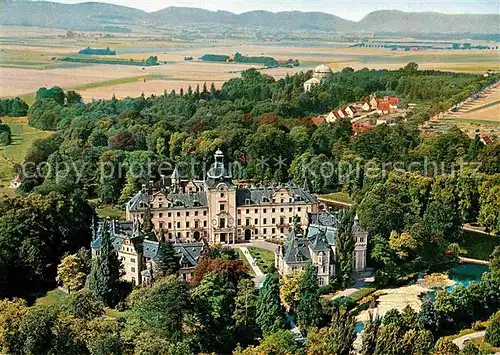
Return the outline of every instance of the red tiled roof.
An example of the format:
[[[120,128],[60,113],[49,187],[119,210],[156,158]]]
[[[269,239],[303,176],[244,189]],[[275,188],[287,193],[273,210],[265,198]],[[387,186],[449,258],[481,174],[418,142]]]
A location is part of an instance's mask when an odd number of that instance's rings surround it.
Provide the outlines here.
[[[492,144],[493,142],[492,138],[488,136],[483,136],[481,137],[486,144]]]
[[[378,103],[378,110],[387,111],[389,111],[390,107],[389,106],[389,102],[387,101],[382,101]]]
[[[400,100],[396,97],[390,97],[388,100],[389,104],[393,106],[397,106],[397,105],[399,101]]]
[[[353,132],[356,133],[360,133],[368,131],[376,128],[376,125],[370,125],[359,123],[354,123],[352,124]]]
[[[325,122],[325,121],[324,117],[315,117],[311,118],[312,123],[315,125],[319,125]]]

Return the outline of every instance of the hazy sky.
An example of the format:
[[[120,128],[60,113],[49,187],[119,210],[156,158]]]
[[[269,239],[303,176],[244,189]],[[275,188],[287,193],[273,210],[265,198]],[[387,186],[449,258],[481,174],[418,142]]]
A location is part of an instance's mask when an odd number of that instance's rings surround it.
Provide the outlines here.
[[[212,0],[208,1],[198,0],[91,0],[127,6],[136,8],[151,12],[170,6],[178,6],[197,7],[212,10],[224,10],[239,13],[252,10],[285,11],[317,11],[329,13],[351,20],[359,20],[371,11],[386,9],[396,9],[406,11],[435,11],[449,14],[466,13],[500,14],[500,2],[496,0],[436,0],[432,1],[404,0],[357,0],[349,1],[327,0],[246,0]],[[86,2],[86,0],[51,0],[63,3],[77,3]]]

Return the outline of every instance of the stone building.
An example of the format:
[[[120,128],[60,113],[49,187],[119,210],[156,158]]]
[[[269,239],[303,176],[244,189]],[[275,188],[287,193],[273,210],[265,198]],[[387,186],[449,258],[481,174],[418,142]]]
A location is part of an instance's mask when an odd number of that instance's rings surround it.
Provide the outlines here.
[[[179,240],[183,242],[196,242],[205,241],[212,246],[218,243],[227,244],[258,239],[279,239],[288,233],[294,217],[298,216],[301,224],[306,227],[309,213],[318,211],[319,204],[315,196],[308,192],[307,188],[302,188],[291,183],[279,186],[268,186],[248,184],[235,185],[230,171],[225,166],[223,153],[218,149],[214,156],[215,161],[207,173],[205,180],[181,180],[176,169],[169,179],[164,179],[159,186],[149,187],[144,186],[126,205],[126,219],[130,221],[138,219],[141,223],[147,210],[151,213],[155,230],[158,235],[163,235],[166,241]]]
[[[97,230],[94,234],[91,244],[92,254],[93,258],[99,255],[102,235],[104,228],[108,228],[113,246],[117,253],[117,257],[121,260],[123,274],[122,279],[130,282],[136,285],[151,285],[157,277],[158,273],[158,262],[160,255],[159,243],[155,232],[145,233],[140,230],[140,225],[137,220],[131,221],[123,221],[111,220],[111,221],[98,223]],[[173,244],[180,266],[180,273],[184,280],[190,281],[192,273],[202,255],[206,249],[204,243],[182,243],[176,239]]]
[[[338,222],[336,214],[323,211],[322,212],[309,214],[309,224],[307,228],[306,233],[302,235],[292,231],[283,246],[279,246],[275,252],[275,267],[282,276],[298,270],[303,270],[306,266],[310,262],[318,268],[318,279],[319,285],[328,285],[333,277],[336,275],[335,265],[337,258],[335,239],[338,232]],[[355,247],[353,254],[353,271],[359,272],[366,268],[367,246],[368,233],[362,229],[362,228],[356,215],[352,228],[353,236],[356,240]]]
[[[332,73],[332,72],[331,68],[327,65],[325,64],[321,64],[316,67],[313,71],[313,77],[305,82],[304,85],[304,91],[306,92],[310,92],[314,86],[316,86],[320,84],[322,80],[326,78],[328,75]]]

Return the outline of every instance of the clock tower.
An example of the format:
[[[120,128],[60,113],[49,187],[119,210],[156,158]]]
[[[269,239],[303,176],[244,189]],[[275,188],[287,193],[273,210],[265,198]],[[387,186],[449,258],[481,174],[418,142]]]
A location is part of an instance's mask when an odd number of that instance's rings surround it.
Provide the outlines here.
[[[218,243],[225,244],[235,243],[237,230],[236,219],[237,208],[236,203],[236,187],[232,181],[232,174],[225,166],[223,152],[219,148],[214,155],[215,161],[207,173],[207,177],[205,181],[205,188],[207,193],[209,217],[209,231],[210,244],[213,245]]]

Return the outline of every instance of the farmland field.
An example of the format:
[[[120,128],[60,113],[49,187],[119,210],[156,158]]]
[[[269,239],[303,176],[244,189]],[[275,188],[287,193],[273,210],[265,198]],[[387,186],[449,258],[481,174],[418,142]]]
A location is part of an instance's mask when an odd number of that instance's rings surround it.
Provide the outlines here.
[[[64,88],[80,91],[86,100],[97,98],[109,98],[114,94],[118,97],[158,94],[205,83],[209,86],[213,82],[217,86],[234,77],[238,77],[243,70],[254,67],[276,78],[280,78],[298,71],[309,70],[321,63],[327,63],[336,71],[348,66],[357,69],[397,69],[412,61],[417,62],[421,68],[481,73],[487,70],[499,70],[499,52],[495,50],[472,50],[468,51],[430,50],[412,52],[392,51],[382,48],[370,48],[350,47],[348,42],[314,42],[305,44],[298,42],[269,43],[246,40],[201,40],[185,41],[151,37],[150,33],[139,30],[131,35],[119,35],[109,38],[83,32],[80,37],[65,38],[62,30],[0,26],[0,97],[21,96],[31,103],[38,88],[56,85]],[[104,64],[73,63],[61,61],[63,57],[75,55],[84,47],[101,48],[108,47],[118,53],[114,56],[99,56],[103,59],[128,59],[141,60],[150,56],[157,56],[159,61],[170,63],[152,67]],[[249,56],[270,56],[279,60],[298,59],[301,67],[262,69],[262,65],[200,62],[198,58],[207,53],[233,55],[236,51]],[[150,76],[162,76],[161,80],[152,80]],[[185,62],[184,57],[192,57],[193,61]]]
[[[472,137],[477,133],[490,136],[500,136],[500,85],[481,95],[482,96],[465,104],[456,112],[446,114],[435,127],[440,130],[443,130],[454,125],[458,127]]]

